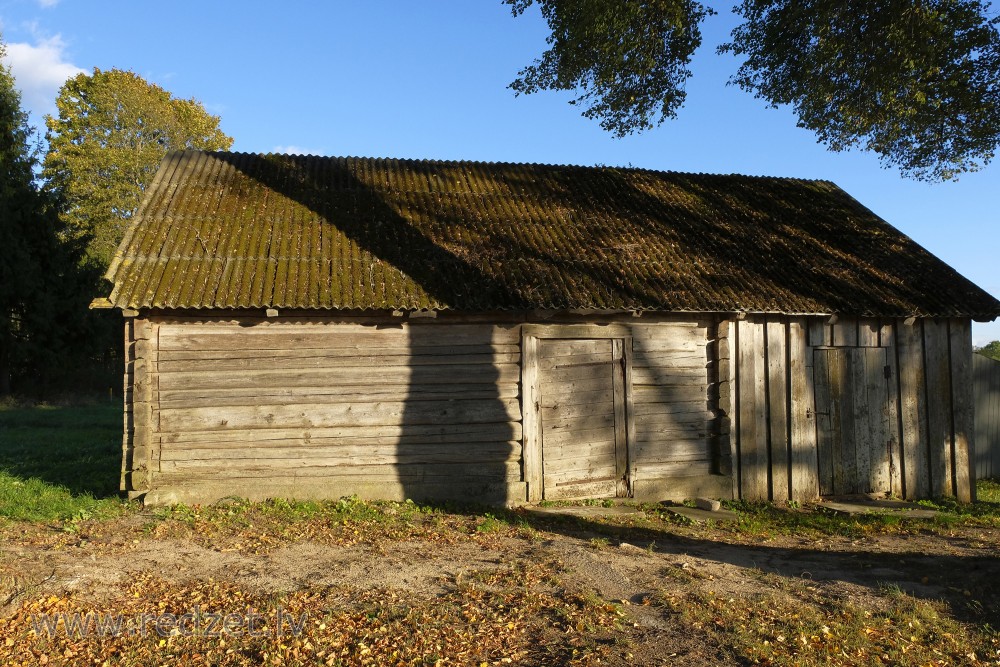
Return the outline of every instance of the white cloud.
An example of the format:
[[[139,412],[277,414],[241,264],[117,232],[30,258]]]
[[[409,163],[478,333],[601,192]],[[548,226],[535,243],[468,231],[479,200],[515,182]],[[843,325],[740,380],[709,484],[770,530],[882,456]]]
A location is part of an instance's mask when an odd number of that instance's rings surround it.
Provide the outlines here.
[[[51,8],[57,5],[60,0],[36,0],[39,6],[46,9]]]
[[[280,145],[274,147],[271,152],[275,153],[293,155],[323,155],[323,152],[315,149],[304,148],[296,145],[290,145],[284,146]]]
[[[5,59],[13,74],[17,85],[22,94],[22,106],[37,117],[55,111],[55,99],[59,89],[67,79],[85,71],[64,59],[64,52],[65,45],[59,35],[46,38],[37,38],[36,44],[11,42],[6,44],[7,55]]]

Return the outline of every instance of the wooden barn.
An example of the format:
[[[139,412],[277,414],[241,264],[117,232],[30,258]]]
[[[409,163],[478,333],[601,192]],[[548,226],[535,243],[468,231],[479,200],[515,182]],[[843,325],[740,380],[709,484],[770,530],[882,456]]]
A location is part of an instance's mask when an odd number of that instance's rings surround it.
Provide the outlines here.
[[[150,503],[209,502],[222,497],[453,499],[506,503],[573,498],[675,499],[702,495],[780,500],[854,494],[974,498],[970,321],[1000,316],[1000,303],[829,182],[608,168],[185,152],[165,158],[107,274],[114,288],[94,306],[120,308],[125,317],[125,428],[122,489]]]

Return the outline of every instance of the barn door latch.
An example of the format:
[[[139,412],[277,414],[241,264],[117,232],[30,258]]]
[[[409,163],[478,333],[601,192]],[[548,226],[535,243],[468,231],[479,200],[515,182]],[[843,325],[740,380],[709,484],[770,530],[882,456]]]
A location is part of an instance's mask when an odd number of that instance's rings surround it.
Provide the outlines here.
[[[884,367],[884,377],[887,379],[891,379],[892,375],[892,370],[891,366],[887,365],[885,366]]]

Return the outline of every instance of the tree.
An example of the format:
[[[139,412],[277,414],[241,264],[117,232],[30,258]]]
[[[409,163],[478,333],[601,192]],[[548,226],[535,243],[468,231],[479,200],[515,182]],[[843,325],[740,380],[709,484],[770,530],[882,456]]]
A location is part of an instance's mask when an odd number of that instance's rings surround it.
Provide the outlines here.
[[[0,249],[0,395],[9,394],[17,380],[30,377],[39,388],[53,371],[63,365],[68,352],[84,348],[75,340],[87,326],[87,307],[97,276],[92,269],[81,265],[82,246],[64,237],[56,200],[39,189],[35,181],[36,151],[30,144],[33,131],[20,104],[20,97],[10,70],[1,63],[5,49],[0,41]]]
[[[160,87],[147,82],[133,72],[114,69],[105,72],[95,68],[92,74],[81,74],[67,81],[61,89],[57,99],[58,117],[46,116],[48,149],[41,174],[52,190],[59,193],[66,202],[65,221],[75,233],[91,236],[88,254],[106,267],[122,238],[128,221],[137,209],[143,192],[167,151],[184,149],[225,150],[232,146],[232,139],[219,129],[219,117],[211,115],[194,99],[177,99]]]
[[[773,106],[791,105],[800,125],[816,133],[818,140],[834,151],[857,147],[877,153],[884,166],[897,166],[903,175],[924,180],[948,180],[989,164],[1000,141],[1000,18],[989,17],[989,3],[978,0],[865,1],[848,3],[834,0],[744,0],[733,9],[744,21],[732,32],[732,41],[717,49],[745,58],[731,82]],[[510,85],[519,94],[548,89],[584,91],[573,103],[585,105],[584,116],[601,119],[601,125],[619,137],[649,128],[675,115],[682,102],[691,55],[701,42],[699,24],[713,11],[692,0],[505,0],[517,17],[536,1],[550,27],[549,49]]]
[[[992,341],[986,345],[976,349],[977,353],[996,360],[1000,360],[1000,341]]]

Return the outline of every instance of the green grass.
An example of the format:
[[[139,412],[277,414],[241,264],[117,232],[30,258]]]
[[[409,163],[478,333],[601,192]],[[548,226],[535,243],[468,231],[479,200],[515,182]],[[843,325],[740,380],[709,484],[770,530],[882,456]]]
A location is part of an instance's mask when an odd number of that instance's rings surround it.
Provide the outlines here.
[[[1000,511],[1000,480],[996,480],[987,479],[977,481],[977,500],[981,503],[989,503],[997,505]]]
[[[125,504],[117,497],[121,460],[121,406],[111,404],[83,406],[0,406],[0,516],[20,520],[49,521],[111,516],[121,513]]]

